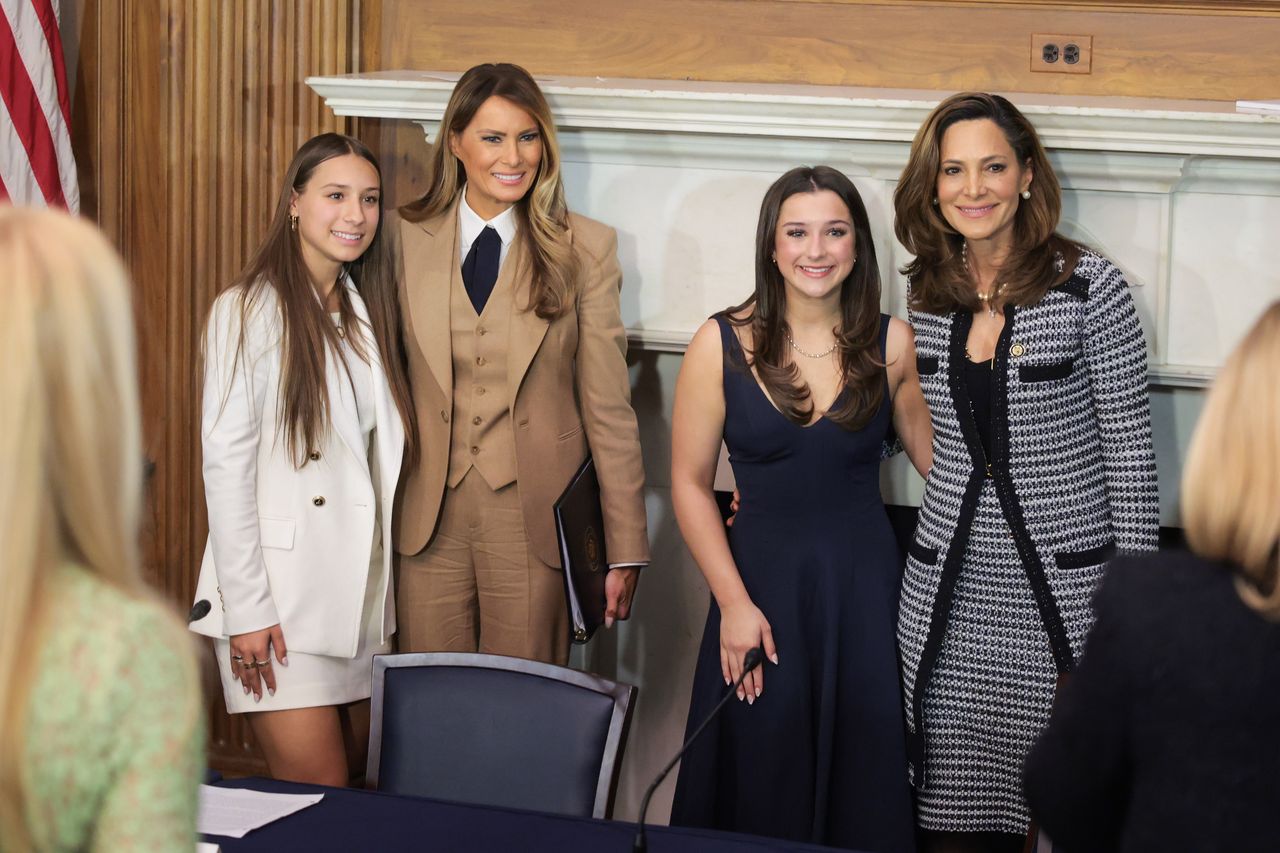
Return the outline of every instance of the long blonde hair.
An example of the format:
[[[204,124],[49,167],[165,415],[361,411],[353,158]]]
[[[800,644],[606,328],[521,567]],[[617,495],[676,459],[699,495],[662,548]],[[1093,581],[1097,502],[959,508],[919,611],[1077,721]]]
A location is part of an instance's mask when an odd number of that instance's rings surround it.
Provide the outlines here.
[[[556,319],[572,308],[579,266],[567,237],[569,222],[560,171],[560,156],[552,112],[538,84],[524,68],[507,62],[477,65],[463,74],[452,92],[430,155],[427,193],[399,210],[407,221],[420,222],[445,212],[455,201],[465,185],[465,169],[449,147],[450,138],[463,132],[489,97],[502,97],[526,111],[537,123],[542,142],[542,155],[533,185],[515,207],[520,227],[517,238],[526,248],[533,278],[528,309],[544,320]]]
[[[0,827],[0,839],[20,850],[25,845],[23,781],[24,719],[34,677],[33,658],[41,647],[49,576],[60,563],[75,563],[103,580],[136,595],[143,595],[137,540],[141,508],[142,462],[132,306],[126,273],[116,253],[93,227],[58,212],[0,206],[0,268],[5,269],[5,304],[0,313],[0,541]]]
[[[1238,587],[1246,603],[1266,615],[1280,617],[1280,473],[1280,388],[1274,375],[1280,362],[1280,302],[1272,303],[1227,360],[1210,391],[1194,433],[1184,466],[1181,487],[1182,517],[1188,543],[1193,551],[1206,559],[1227,561],[1239,567],[1244,580]]]

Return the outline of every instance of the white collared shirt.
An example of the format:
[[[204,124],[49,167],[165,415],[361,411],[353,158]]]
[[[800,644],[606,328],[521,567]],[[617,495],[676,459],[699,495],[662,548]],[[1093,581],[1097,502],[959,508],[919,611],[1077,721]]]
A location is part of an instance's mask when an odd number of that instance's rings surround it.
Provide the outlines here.
[[[502,242],[499,261],[499,271],[507,258],[517,232],[517,221],[514,204],[491,220],[485,222],[468,204],[466,198],[466,189],[464,185],[461,195],[459,210],[458,230],[460,243],[459,263],[466,259],[472,245],[486,226],[493,227],[497,232]]]

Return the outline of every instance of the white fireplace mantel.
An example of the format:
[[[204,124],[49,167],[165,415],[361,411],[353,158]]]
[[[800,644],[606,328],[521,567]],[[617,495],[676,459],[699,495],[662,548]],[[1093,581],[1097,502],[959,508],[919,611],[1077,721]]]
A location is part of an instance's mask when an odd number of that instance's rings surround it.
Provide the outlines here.
[[[835,87],[565,77],[539,79],[557,120],[571,207],[617,227],[624,270],[623,312],[633,344],[650,349],[681,350],[702,318],[748,294],[752,282],[751,243],[760,196],[773,178],[794,164],[826,162],[854,177],[873,218],[888,310],[903,309],[902,280],[893,271],[910,259],[892,237],[892,193],[916,130],[946,92]],[[1264,305],[1280,296],[1280,279],[1269,256],[1280,218],[1280,117],[1238,113],[1231,103],[1026,95],[1010,96],[1037,126],[1064,187],[1063,231],[1104,251],[1128,273],[1150,339],[1153,382],[1171,385],[1204,385],[1226,352]],[[337,115],[402,119],[418,123],[429,137],[435,133],[458,73],[389,71],[307,80]]]

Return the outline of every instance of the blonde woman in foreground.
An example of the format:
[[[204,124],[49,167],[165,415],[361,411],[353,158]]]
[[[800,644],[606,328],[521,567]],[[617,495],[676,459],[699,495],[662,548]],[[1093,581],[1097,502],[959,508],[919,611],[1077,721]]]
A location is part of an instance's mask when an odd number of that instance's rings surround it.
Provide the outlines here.
[[[1280,848],[1280,828],[1275,819],[1275,780],[1280,777],[1280,744],[1274,736],[1280,709],[1280,390],[1275,376],[1280,360],[1280,302],[1268,309],[1225,364],[1208,397],[1185,462],[1181,494],[1183,521],[1190,550],[1114,560],[1096,601],[1097,619],[1078,669],[1061,694],[1050,724],[1031,754],[1026,769],[1026,795],[1036,820],[1055,842],[1072,851],[1273,851]]]
[[[203,735],[196,673],[187,633],[147,590],[139,574],[137,539],[142,489],[139,409],[129,285],[119,258],[94,228],[56,212],[0,207],[0,267],[6,271],[6,305],[0,319],[0,569],[0,849],[169,851],[192,848]]]

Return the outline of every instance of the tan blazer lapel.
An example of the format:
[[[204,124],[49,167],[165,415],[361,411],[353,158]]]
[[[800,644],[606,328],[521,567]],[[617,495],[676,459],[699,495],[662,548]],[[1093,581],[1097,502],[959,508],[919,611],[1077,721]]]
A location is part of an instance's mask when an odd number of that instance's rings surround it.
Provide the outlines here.
[[[456,200],[447,210],[436,217],[410,226],[422,230],[421,239],[406,238],[405,267],[408,284],[408,299],[412,323],[420,349],[446,400],[452,398],[453,375],[450,324],[450,291],[455,277],[461,282],[461,261],[458,256],[457,205]]]
[[[517,240],[499,276],[499,280],[495,285],[495,293],[503,284],[504,277],[514,276],[512,315],[510,325],[508,356],[508,386],[510,390],[510,403],[513,412],[520,385],[548,330],[549,323],[527,308],[532,287],[531,272],[523,241]]]

